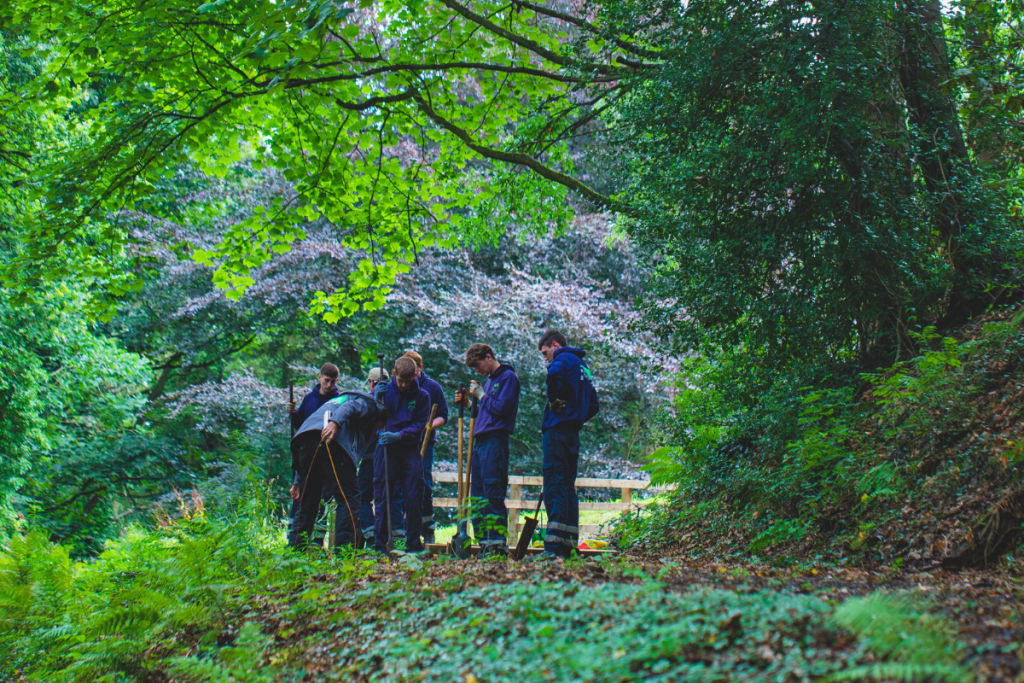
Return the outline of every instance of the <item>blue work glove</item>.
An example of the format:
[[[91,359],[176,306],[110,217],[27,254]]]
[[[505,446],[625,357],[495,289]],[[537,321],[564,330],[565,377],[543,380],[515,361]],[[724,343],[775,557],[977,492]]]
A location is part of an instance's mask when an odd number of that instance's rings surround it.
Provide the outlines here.
[[[374,388],[373,393],[373,398],[379,403],[384,404],[385,396],[387,389],[387,383],[383,382],[378,382]]]
[[[382,432],[379,436],[378,444],[380,445],[387,446],[393,444],[398,443],[401,437],[400,433],[394,432]]]

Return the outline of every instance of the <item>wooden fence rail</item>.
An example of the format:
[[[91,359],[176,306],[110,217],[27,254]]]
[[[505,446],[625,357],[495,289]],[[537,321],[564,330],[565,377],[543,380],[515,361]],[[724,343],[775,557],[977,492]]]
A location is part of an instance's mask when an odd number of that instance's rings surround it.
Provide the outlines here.
[[[625,511],[646,506],[651,500],[641,500],[633,501],[633,491],[640,490],[662,491],[675,489],[675,485],[651,487],[649,481],[625,479],[576,478],[575,488],[598,488],[619,489],[621,493],[621,502],[580,502],[580,511]],[[510,498],[505,501],[508,512],[508,542],[510,547],[514,547],[518,539],[519,532],[526,524],[519,519],[522,510],[533,510],[536,506],[536,501],[522,500],[522,486],[541,486],[544,480],[539,476],[517,476],[509,476]],[[457,472],[433,473],[434,483],[457,483]],[[434,498],[434,507],[457,508],[457,498]],[[580,525],[580,536],[594,534],[600,532],[600,525]]]

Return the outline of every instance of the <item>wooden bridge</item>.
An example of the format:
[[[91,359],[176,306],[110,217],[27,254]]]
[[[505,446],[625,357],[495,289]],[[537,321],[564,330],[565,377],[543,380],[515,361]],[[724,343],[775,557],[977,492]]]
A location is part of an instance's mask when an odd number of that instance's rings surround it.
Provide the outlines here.
[[[599,488],[618,489],[621,493],[621,502],[579,502],[580,511],[625,511],[642,508],[650,503],[652,499],[633,500],[633,492],[642,490],[661,491],[674,489],[675,485],[651,487],[649,481],[625,479],[576,478],[575,488]],[[539,476],[509,476],[510,498],[505,501],[508,512],[508,545],[513,548],[518,540],[519,532],[526,524],[519,521],[522,511],[536,509],[537,500],[522,500],[523,486],[542,486],[544,480]],[[433,477],[434,483],[457,483],[457,472],[434,472]],[[444,508],[457,508],[457,498],[434,498],[434,506]],[[600,533],[601,525],[580,525],[580,538]]]

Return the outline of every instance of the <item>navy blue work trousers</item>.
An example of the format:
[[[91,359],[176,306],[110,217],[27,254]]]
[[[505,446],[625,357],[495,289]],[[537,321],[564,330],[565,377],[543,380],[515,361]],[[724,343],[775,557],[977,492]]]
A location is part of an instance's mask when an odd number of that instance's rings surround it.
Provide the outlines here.
[[[475,438],[472,467],[471,494],[475,502],[482,499],[486,503],[481,510],[474,510],[473,522],[474,534],[480,542],[482,550],[490,546],[503,546],[506,542],[508,516],[505,499],[508,482],[509,454],[509,436],[505,434],[490,434]]]
[[[359,514],[359,523],[368,548],[375,548],[375,517],[374,484],[374,458],[371,456],[362,460],[359,467],[358,478],[360,491]],[[397,525],[404,524],[401,501],[392,495],[392,516],[394,533],[398,531]],[[393,485],[394,493],[400,490]]]
[[[386,478],[385,471],[393,487],[401,487],[403,501],[420,501],[422,497],[423,481],[422,464],[418,449],[412,446],[378,446],[374,455],[374,501],[385,502]],[[422,528],[421,511],[418,505],[405,505],[406,549],[412,551],[423,550],[421,535]],[[388,534],[385,505],[375,505],[375,540],[377,551],[386,552]],[[394,530],[396,520],[393,514],[392,525]]]
[[[579,503],[575,486],[578,465],[580,441],[578,431],[550,429],[543,432],[542,449],[543,498],[548,517],[548,524],[544,539],[544,550],[569,558],[579,541]]]

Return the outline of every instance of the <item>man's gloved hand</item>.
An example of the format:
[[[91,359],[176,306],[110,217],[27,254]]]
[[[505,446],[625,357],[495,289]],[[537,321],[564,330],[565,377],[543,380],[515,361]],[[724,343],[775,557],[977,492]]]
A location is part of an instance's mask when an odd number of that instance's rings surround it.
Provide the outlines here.
[[[564,410],[567,405],[566,401],[562,399],[556,399],[549,402],[548,407],[555,413],[559,413]]]
[[[387,446],[396,443],[400,440],[401,436],[398,432],[385,432],[380,433],[378,443],[380,445]]]
[[[483,397],[485,393],[483,387],[479,383],[474,380],[472,380],[470,384],[469,390],[479,401]]]
[[[294,400],[287,402],[287,412],[290,413],[294,414],[296,411],[296,402]]]
[[[379,403],[383,404],[387,388],[387,382],[377,382],[373,389],[373,396],[375,400]]]

